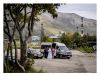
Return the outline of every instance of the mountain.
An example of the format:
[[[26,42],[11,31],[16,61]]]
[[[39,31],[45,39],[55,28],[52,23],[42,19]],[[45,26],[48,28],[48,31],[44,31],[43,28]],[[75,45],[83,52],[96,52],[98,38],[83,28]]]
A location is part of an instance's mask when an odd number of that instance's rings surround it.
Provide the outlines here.
[[[39,16],[40,21],[36,22],[34,26],[34,28],[33,35],[37,35],[41,36],[41,24],[43,24],[44,33],[47,35],[57,35],[61,32],[76,32],[77,30],[77,26],[78,28],[78,32],[80,32],[81,26],[80,28],[81,24],[81,16],[78,15],[74,13],[64,13],[58,12],[58,17],[54,19],[53,19],[51,15],[47,13],[43,13],[43,14]],[[83,18],[83,23],[84,29],[83,30],[85,34],[89,33],[91,35],[96,35],[96,28],[97,24],[96,26],[96,20],[91,19]],[[27,26],[26,27],[23,32],[23,39],[27,34],[28,36]],[[18,37],[19,37],[18,34],[18,33],[17,31],[15,36]],[[7,38],[7,37],[4,33],[5,36],[3,37]]]
[[[43,24],[43,27],[45,34],[49,35],[54,34],[59,34],[59,32],[76,32],[77,31],[77,27],[78,27],[78,31],[79,33],[81,29],[80,25],[81,27],[81,16],[78,15],[74,13],[64,13],[58,12],[58,17],[54,19],[53,19],[51,15],[47,13],[43,13],[43,14],[39,16],[40,21],[35,23],[34,30],[34,34],[36,35],[40,35],[41,33],[41,24]],[[94,35],[95,34],[96,36],[96,20],[91,19],[83,18],[83,26],[84,26],[83,30],[85,34],[89,33],[90,35]]]

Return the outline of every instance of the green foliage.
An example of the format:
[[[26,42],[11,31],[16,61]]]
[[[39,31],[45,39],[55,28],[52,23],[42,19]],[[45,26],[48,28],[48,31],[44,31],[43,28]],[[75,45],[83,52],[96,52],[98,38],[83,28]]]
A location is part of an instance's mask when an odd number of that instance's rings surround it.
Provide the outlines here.
[[[91,47],[86,46],[78,48],[81,52],[90,53],[91,53],[93,52],[93,48]]]
[[[26,69],[26,73],[44,73],[46,72],[42,69],[39,70],[33,67],[29,67],[31,68]]]
[[[61,42],[64,42],[62,43],[67,44],[65,45],[71,48],[74,46],[72,46],[73,42],[74,42],[72,33],[65,33],[67,34],[63,33],[61,38]]]
[[[18,41],[16,41],[16,48],[19,49],[20,49],[20,42]],[[13,43],[12,49],[13,48],[15,48]]]
[[[52,38],[48,38],[47,41],[48,42],[53,42],[53,39]]]
[[[4,71],[6,73],[44,73],[44,70],[42,69],[37,69],[32,66],[27,67],[25,68],[25,72],[22,71],[17,64],[13,63],[12,65],[12,62],[9,61],[8,65],[7,63],[8,67],[7,65],[8,69],[6,72],[4,68]],[[29,60],[28,61],[29,63]]]
[[[41,47],[40,44],[34,44],[31,42],[32,43],[28,43],[27,46],[28,48],[39,49]]]
[[[9,67],[9,71],[6,73],[44,73],[44,71],[42,69],[38,70],[33,67],[27,68],[25,72],[24,72],[19,68],[17,66],[15,67],[10,65]]]
[[[42,38],[42,42],[53,42],[53,39],[48,37],[49,36],[45,36]]]
[[[14,63],[13,62],[13,65],[11,61],[7,61],[9,62],[5,64],[7,64],[6,68],[8,69],[6,71],[4,68],[4,72],[7,73],[15,73],[13,72],[18,73],[24,72],[18,67],[18,65]]]
[[[96,45],[96,36],[89,36],[89,34],[81,36],[78,32],[76,32],[72,34],[70,33],[65,33],[67,34],[63,33],[61,37],[61,43],[62,41],[65,45],[66,43],[66,46],[70,48],[75,48],[73,49],[77,48],[81,51],[83,52],[92,53],[93,51],[93,45]],[[95,44],[92,44],[93,43]]]
[[[46,42],[48,38],[47,36],[43,36],[41,41],[44,42]]]
[[[80,45],[81,39],[81,35],[77,32],[76,31],[73,35],[73,41],[77,46],[78,48]]]
[[[26,60],[26,48],[27,44],[26,43],[29,37],[32,36],[33,31],[33,27],[36,21],[40,20],[39,19],[38,17],[40,17],[37,15],[40,15],[45,12],[46,12],[50,13],[53,18],[56,18],[57,16],[56,8],[60,5],[58,4],[4,4],[4,30],[5,34],[8,34],[6,35],[10,38],[8,38],[12,44],[12,40],[14,39],[15,31],[19,32],[18,33],[18,38],[20,41],[20,47],[19,46],[19,44],[17,44],[17,48],[19,48],[21,48],[21,63],[23,67]],[[16,66],[10,66],[11,68],[10,72],[17,72],[17,70],[15,70],[15,68],[18,69]],[[27,32],[28,33],[24,35],[26,36],[23,36],[23,32]],[[11,37],[11,33],[9,32],[13,32],[12,36]],[[8,24],[13,23],[11,26]],[[13,27],[13,29],[9,29],[9,28]],[[48,39],[46,40],[50,41],[52,40]],[[12,51],[11,54],[12,56]],[[12,50],[12,47],[11,48]]]

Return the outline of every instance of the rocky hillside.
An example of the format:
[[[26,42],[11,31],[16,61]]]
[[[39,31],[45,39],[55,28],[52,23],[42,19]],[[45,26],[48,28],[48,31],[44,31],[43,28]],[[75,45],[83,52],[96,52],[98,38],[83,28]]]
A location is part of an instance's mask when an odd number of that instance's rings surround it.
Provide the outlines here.
[[[78,26],[78,32],[80,32],[81,18],[82,17],[74,13],[64,13],[58,12],[58,17],[54,19],[52,18],[50,14],[46,13],[45,13],[40,16],[39,15],[40,21],[35,24],[34,29],[34,34],[36,35],[40,35],[41,33],[40,34],[41,30],[41,24],[43,24],[44,32],[49,35],[52,34],[57,34],[62,31],[67,32],[75,32],[77,29],[76,27]],[[87,33],[92,34],[90,35],[96,34],[96,20],[91,19],[83,18],[85,20],[83,21],[84,31],[85,35]]]
[[[76,32],[77,30],[76,26],[77,27],[78,25],[78,32],[80,32],[81,18],[82,17],[74,13],[62,13],[58,12],[58,17],[54,19],[52,18],[50,14],[46,13],[43,14],[39,16],[40,22],[39,20],[36,24],[35,22],[33,35],[39,35],[40,37],[41,33],[41,24],[43,24],[44,33],[47,35],[56,35],[60,33],[58,32]],[[83,23],[84,27],[84,32],[85,34],[90,33],[88,34],[94,35],[95,34],[96,36],[96,20],[91,19],[83,18],[84,19]],[[28,34],[28,33],[27,29],[23,29],[26,31],[23,31],[23,37],[26,37],[24,36]],[[17,31],[15,37],[18,37],[18,33]],[[6,38],[5,34],[4,37]]]

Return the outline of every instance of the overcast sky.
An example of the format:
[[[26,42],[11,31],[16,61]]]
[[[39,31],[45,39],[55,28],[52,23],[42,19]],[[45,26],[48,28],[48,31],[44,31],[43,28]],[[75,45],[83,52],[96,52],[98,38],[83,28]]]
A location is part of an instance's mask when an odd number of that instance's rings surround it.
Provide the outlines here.
[[[64,5],[58,6],[60,7],[56,10],[59,12],[68,13],[75,13],[79,15],[87,18],[96,19],[96,4],[68,4]]]

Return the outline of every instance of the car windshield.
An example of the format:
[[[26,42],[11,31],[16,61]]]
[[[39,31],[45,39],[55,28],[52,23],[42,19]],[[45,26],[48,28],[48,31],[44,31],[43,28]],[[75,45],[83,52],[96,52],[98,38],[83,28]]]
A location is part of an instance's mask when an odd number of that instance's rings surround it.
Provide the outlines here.
[[[66,51],[64,50],[68,51],[68,48],[65,46],[59,46],[60,51],[61,50],[63,50]]]

